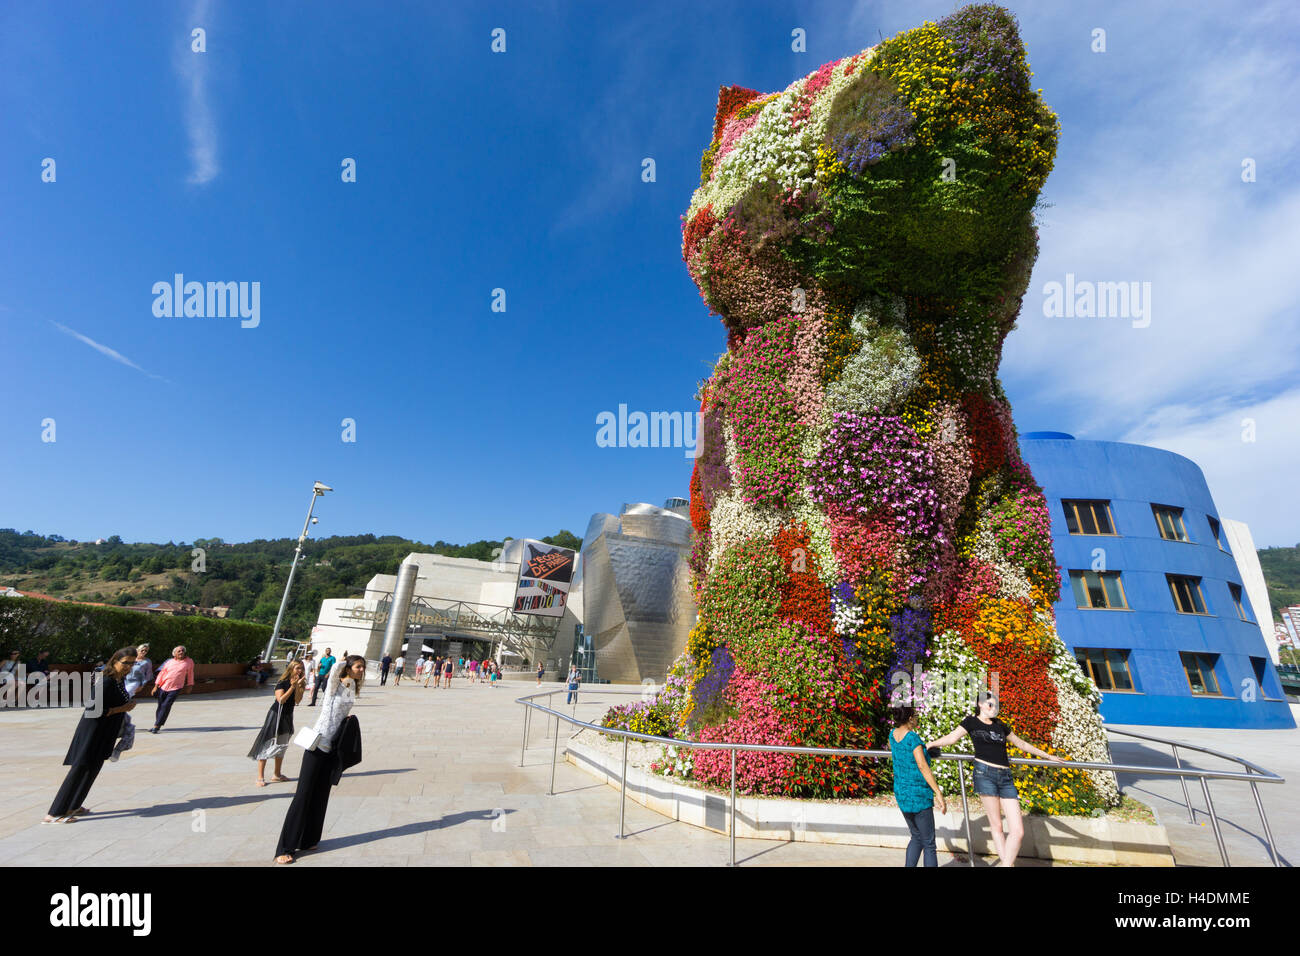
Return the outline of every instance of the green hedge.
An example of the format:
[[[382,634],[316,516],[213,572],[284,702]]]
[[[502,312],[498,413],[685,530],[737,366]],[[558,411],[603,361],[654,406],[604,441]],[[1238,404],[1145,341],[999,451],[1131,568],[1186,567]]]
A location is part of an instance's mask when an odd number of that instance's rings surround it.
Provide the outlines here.
[[[218,619],[195,616],[173,617],[115,608],[29,598],[0,598],[0,655],[18,648],[25,663],[40,651],[48,649],[52,666],[96,665],[121,647],[149,643],[154,661],[167,658],[175,645],[185,645],[188,654],[199,664],[245,662],[254,659],[266,646],[272,629],[268,626],[240,620]]]

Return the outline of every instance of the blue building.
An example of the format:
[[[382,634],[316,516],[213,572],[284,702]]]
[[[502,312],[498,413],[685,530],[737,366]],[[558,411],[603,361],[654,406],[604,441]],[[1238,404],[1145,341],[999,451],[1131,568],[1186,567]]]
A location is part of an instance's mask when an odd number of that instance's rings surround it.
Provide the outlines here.
[[[1136,444],[1077,440],[1062,432],[1033,432],[1020,439],[1021,454],[1045,492],[1051,515],[1055,557],[1062,574],[1062,591],[1055,606],[1059,635],[1103,692],[1102,715],[1108,723],[1175,726],[1285,728],[1296,726],[1260,629],[1257,612],[1269,617],[1268,608],[1252,609],[1205,478],[1196,463],[1180,455]]]

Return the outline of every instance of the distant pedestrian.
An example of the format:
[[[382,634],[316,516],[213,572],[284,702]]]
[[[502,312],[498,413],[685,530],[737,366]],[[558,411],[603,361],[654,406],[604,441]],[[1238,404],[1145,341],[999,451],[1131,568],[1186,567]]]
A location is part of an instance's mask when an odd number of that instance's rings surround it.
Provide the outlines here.
[[[935,837],[934,804],[937,800],[940,813],[946,813],[946,800],[934,777],[927,758],[925,744],[915,730],[913,706],[898,706],[891,710],[894,725],[889,738],[893,767],[893,788],[896,801],[909,830],[910,838],[906,851],[905,866],[914,868],[923,855],[925,867],[938,867]]]
[[[452,660],[449,658],[443,663],[443,684],[444,688],[450,688],[454,667]]]
[[[293,711],[305,692],[306,672],[302,661],[291,661],[281,679],[275,686],[274,698],[266,717],[249,753],[249,757],[257,762],[258,767],[257,786],[263,787],[267,784],[264,778],[265,764],[268,759],[274,759],[274,782],[287,782],[288,778],[281,773],[284,756],[292,739],[294,730]]]
[[[19,669],[21,666],[20,655],[20,651],[16,649],[11,651],[9,657],[2,663],[0,663],[0,681],[7,680],[17,680]]]
[[[130,673],[124,683],[129,696],[134,697],[145,687],[149,685],[154,679],[154,668],[148,656],[150,649],[150,644],[140,644],[136,649],[137,653],[136,661]]]
[[[537,686],[540,687],[544,673],[544,664],[540,661],[537,666],[536,674]]]
[[[182,692],[191,693],[195,684],[194,677],[195,666],[193,659],[187,656],[186,648],[182,645],[174,648],[170,659],[158,671],[153,688],[150,693],[159,697],[155,715],[155,724],[150,732],[157,735],[168,718],[174,701]]]
[[[36,657],[27,663],[27,679],[29,683],[33,682],[35,675],[39,673],[44,675],[48,678],[50,667],[49,659],[51,653],[47,650],[43,650],[38,653]]]
[[[392,665],[392,657],[386,653],[381,660],[381,686],[386,685],[390,669]]]
[[[403,675],[405,663],[405,658],[399,654],[394,663],[394,670],[395,686],[400,686],[400,682]]]
[[[292,864],[298,852],[314,850],[321,839],[331,786],[338,783],[343,771],[360,760],[360,736],[357,721],[349,716],[355,701],[355,690],[364,679],[366,663],[364,657],[352,656],[337,664],[327,677],[327,688],[321,711],[314,726],[315,736],[311,746],[306,749],[294,798],[288,809],[277,845],[275,863]]]
[[[433,679],[434,688],[437,689],[441,674],[441,659],[436,656],[427,664],[424,683],[424,687],[428,687],[430,679]]]
[[[566,704],[572,703],[576,703],[579,688],[581,683],[579,670],[576,665],[572,664],[566,680],[566,687],[568,692],[566,696]]]
[[[72,823],[80,815],[89,812],[83,803],[121,734],[127,712],[137,705],[127,695],[125,681],[136,661],[136,648],[128,647],[117,650],[108,661],[103,672],[94,681],[92,697],[78,723],[63,763],[70,768],[43,823]]]
[[[317,695],[337,660],[332,656],[332,648],[327,647],[324,656],[319,662],[315,669],[316,673],[316,679],[312,688],[312,698],[307,706],[315,706]]]

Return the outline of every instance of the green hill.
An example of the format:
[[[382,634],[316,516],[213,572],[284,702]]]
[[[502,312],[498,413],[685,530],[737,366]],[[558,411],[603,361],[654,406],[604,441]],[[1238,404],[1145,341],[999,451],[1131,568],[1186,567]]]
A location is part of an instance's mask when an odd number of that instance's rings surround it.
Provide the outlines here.
[[[1300,545],[1293,547],[1279,547],[1262,549],[1257,552],[1267,585],[1273,620],[1280,623],[1280,610],[1288,606],[1300,604]]]
[[[273,625],[297,540],[288,538],[229,544],[218,538],[198,539],[191,543],[125,543],[116,535],[99,544],[69,541],[59,536],[0,529],[0,584],[72,599],[122,605],[158,600],[231,608],[230,617]],[[307,539],[282,627],[283,636],[305,641],[317,619],[321,600],[354,596],[378,573],[393,574],[404,556],[415,551],[488,561],[503,541],[480,540],[464,546],[438,541],[431,545],[396,536],[364,535]],[[580,548],[581,540],[566,530],[540,540],[563,547]],[[205,567],[201,573],[193,570],[194,548],[203,548]]]

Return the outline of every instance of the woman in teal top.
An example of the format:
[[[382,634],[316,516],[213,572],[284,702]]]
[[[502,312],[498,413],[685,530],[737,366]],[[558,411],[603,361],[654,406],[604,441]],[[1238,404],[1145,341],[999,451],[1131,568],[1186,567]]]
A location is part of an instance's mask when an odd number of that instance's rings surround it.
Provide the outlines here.
[[[893,727],[889,739],[894,772],[894,795],[911,834],[906,853],[906,866],[914,868],[924,851],[924,866],[937,867],[937,856],[933,808],[936,798],[940,812],[946,812],[946,802],[929,766],[924,743],[914,728],[914,708],[910,706],[892,707]]]

